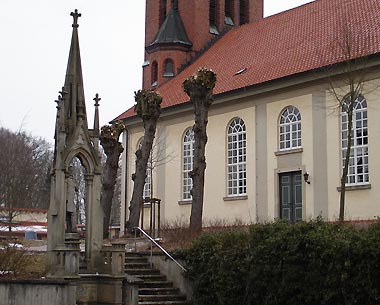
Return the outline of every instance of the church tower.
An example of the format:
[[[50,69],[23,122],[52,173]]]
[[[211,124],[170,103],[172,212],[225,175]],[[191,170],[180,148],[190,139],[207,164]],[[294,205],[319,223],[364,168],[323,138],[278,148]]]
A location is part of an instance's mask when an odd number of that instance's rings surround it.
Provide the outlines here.
[[[174,76],[189,62],[201,52],[208,47],[225,32],[233,27],[257,21],[263,17],[263,0],[146,0],[145,58],[143,66],[143,89],[154,88],[161,85]]]

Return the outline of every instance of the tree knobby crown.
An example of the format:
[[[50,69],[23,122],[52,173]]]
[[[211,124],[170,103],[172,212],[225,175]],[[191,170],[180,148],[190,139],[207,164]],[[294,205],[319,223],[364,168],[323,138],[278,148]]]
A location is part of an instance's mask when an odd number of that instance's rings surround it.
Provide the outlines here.
[[[216,82],[216,74],[212,70],[205,68],[199,68],[196,74],[189,77],[183,83],[183,88],[185,92],[190,98],[193,102],[194,99],[206,99],[210,105],[212,101],[212,92],[215,86]]]
[[[151,119],[158,118],[161,112],[161,107],[162,97],[156,92],[149,89],[142,89],[135,92],[135,99],[136,105],[135,103],[134,109],[138,116],[142,118],[143,120],[147,120]]]
[[[100,139],[101,141],[106,139],[111,140],[118,141],[119,138],[121,133],[125,130],[125,124],[121,121],[117,121],[109,125],[105,125],[101,128]]]

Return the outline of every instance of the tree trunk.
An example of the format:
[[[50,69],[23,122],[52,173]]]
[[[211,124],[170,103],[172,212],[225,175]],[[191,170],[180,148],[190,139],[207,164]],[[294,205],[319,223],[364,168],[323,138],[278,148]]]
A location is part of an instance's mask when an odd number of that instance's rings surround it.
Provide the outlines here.
[[[136,172],[131,179],[134,181],[134,187],[129,209],[130,211],[129,219],[127,223],[127,228],[130,233],[133,228],[139,226],[140,213],[142,208],[143,202],[143,192],[145,183],[146,175],[147,165],[155,136],[156,124],[155,120],[145,122],[144,126],[145,130],[144,136],[141,147],[136,152]]]
[[[193,170],[188,174],[192,178],[193,186],[191,191],[192,199],[192,203],[190,219],[190,231],[196,234],[202,231],[202,226],[204,193],[204,189],[206,162],[205,153],[207,138],[208,110],[213,100],[213,90],[216,80],[216,76],[212,71],[205,69],[199,69],[197,75],[188,78],[183,84],[184,90],[189,96],[193,106],[195,117],[195,123],[193,127],[194,135],[194,157]]]
[[[136,94],[135,98],[136,102],[135,109],[136,113],[142,118],[144,126],[144,135],[141,146],[136,152],[136,169],[135,174],[131,175],[134,182],[133,191],[129,209],[130,211],[127,223],[127,231],[132,234],[133,228],[138,227],[139,223],[140,215],[143,203],[143,192],[145,183],[147,166],[148,160],[150,156],[156,131],[157,122],[161,112],[160,106],[162,99],[158,94],[150,90],[139,90]]]
[[[202,228],[203,209],[204,193],[204,178],[206,166],[206,161],[205,154],[206,144],[208,139],[206,130],[208,121],[208,107],[202,107],[198,111],[195,116],[195,125],[193,126],[194,134],[194,159],[193,170],[189,174],[193,182],[193,186],[190,192],[192,196],[192,203],[190,221],[190,230],[195,233],[199,233]]]
[[[344,220],[345,208],[345,199],[346,183],[348,175],[350,156],[352,143],[352,129],[353,121],[352,123],[353,115],[353,111],[356,98],[350,94],[350,101],[349,106],[346,112],[347,112],[348,118],[348,128],[347,143],[347,147],[344,160],[344,165],[342,174],[341,179],[340,203],[339,210],[339,221],[343,222]]]
[[[110,126],[103,126],[101,132],[100,138],[100,142],[106,155],[106,162],[103,171],[102,178],[102,182],[101,197],[100,202],[103,209],[104,214],[103,231],[103,238],[108,238],[109,234],[110,216],[112,207],[112,203],[119,165],[119,160],[120,156],[124,149],[123,149],[122,145],[118,140],[121,133],[124,129],[124,125],[117,123]]]
[[[109,232],[110,216],[112,207],[112,203],[116,181],[119,164],[119,160],[120,156],[123,151],[122,143],[110,140],[105,140],[102,144],[105,153],[107,157],[105,166],[103,172],[102,180],[101,203],[104,213],[104,220],[103,237],[108,239]]]

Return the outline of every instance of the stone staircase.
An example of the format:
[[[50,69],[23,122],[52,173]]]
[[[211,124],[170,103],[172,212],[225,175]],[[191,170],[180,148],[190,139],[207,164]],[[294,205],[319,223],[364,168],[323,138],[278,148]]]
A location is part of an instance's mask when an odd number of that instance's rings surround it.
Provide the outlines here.
[[[152,267],[148,261],[147,257],[142,254],[135,252],[127,252],[125,260],[125,272],[130,275],[132,275],[144,281],[143,283],[139,284],[139,305],[191,305],[191,302],[187,301],[185,295],[180,292],[178,288],[173,287],[173,283],[167,280],[166,276],[161,274],[159,270]]]

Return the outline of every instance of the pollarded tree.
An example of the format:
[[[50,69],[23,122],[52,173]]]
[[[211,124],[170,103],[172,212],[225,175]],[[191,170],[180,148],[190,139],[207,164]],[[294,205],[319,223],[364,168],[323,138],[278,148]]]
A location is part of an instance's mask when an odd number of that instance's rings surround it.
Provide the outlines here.
[[[202,229],[203,204],[204,196],[204,178],[206,166],[205,150],[207,141],[207,134],[208,112],[209,108],[213,101],[213,92],[216,82],[216,74],[210,70],[202,68],[197,71],[197,74],[186,79],[183,84],[183,89],[190,98],[191,103],[192,103],[195,116],[195,123],[193,127],[194,135],[194,162],[193,169],[189,174],[193,182],[193,186],[191,191],[192,199],[192,204],[190,220],[190,230],[194,233],[199,233]]]
[[[127,223],[127,231],[132,232],[134,227],[137,227],[143,202],[143,192],[145,183],[147,166],[151,152],[156,131],[157,124],[161,111],[161,107],[162,97],[157,93],[151,90],[140,90],[135,93],[135,111],[139,117],[143,120],[144,132],[144,136],[141,143],[141,147],[136,152],[136,172],[131,176],[134,183],[132,196],[129,209],[130,211]]]
[[[107,239],[109,231],[110,218],[114,193],[119,165],[120,156],[124,149],[122,145],[119,141],[120,134],[125,130],[125,124],[119,121],[110,125],[106,125],[101,128],[100,139],[100,143],[102,146],[106,156],[106,160],[103,168],[101,198],[101,205],[104,212],[104,216],[103,237]]]

